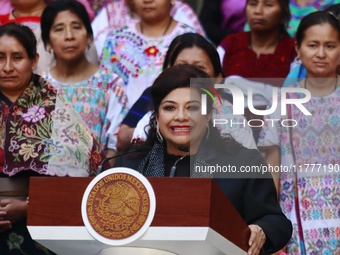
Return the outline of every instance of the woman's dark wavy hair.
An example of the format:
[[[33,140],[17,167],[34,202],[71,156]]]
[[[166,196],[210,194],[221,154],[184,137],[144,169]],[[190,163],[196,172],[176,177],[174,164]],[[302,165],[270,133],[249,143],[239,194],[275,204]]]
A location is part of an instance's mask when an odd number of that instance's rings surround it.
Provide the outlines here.
[[[332,5],[326,8],[325,11],[330,12],[335,15],[339,20],[340,18],[340,4],[335,4],[333,5]]]
[[[219,55],[214,45],[213,45],[202,36],[196,33],[185,33],[174,38],[169,47],[163,64],[163,71],[169,67],[173,66],[178,56],[183,50],[188,48],[197,47],[201,49],[206,53],[210,60],[214,70],[215,78],[219,75],[223,75],[223,72],[220,60]]]
[[[87,35],[93,39],[93,31],[91,26],[91,22],[88,14],[85,8],[82,4],[75,0],[57,0],[47,5],[42,14],[41,19],[41,34],[44,45],[46,50],[46,46],[50,41],[49,35],[54,21],[59,12],[66,11],[70,11],[77,15],[83,23],[87,32]]]
[[[297,30],[296,37],[296,41],[297,47],[300,47],[303,40],[304,39],[306,30],[311,27],[315,25],[329,24],[330,25],[338,32],[339,39],[340,41],[340,30],[339,19],[332,13],[327,12],[329,11],[317,11],[307,15],[303,18],[302,19]]]
[[[163,99],[171,92],[176,89],[181,88],[193,87],[197,88],[200,93],[205,93],[198,88],[203,88],[205,84],[211,80],[209,76],[205,72],[194,66],[190,65],[175,65],[163,71],[154,82],[151,88],[151,97],[154,111],[150,119],[149,126],[150,128],[147,135],[146,145],[151,146],[157,141],[156,132],[156,127],[157,125],[156,118],[159,112],[159,108]],[[221,140],[225,141],[223,148],[230,153],[235,151],[235,147],[241,147],[241,145],[234,140],[231,136],[223,137],[221,136],[219,131],[212,124],[210,120],[209,125],[210,133],[208,141],[210,141],[212,146],[216,147],[216,141],[220,142]],[[211,114],[213,107],[213,101],[208,95],[207,100],[207,113]],[[212,83],[207,85],[213,85]],[[193,79],[198,78],[200,79]]]
[[[15,37],[25,49],[29,58],[32,60],[36,57],[37,51],[37,42],[36,38],[34,34],[30,28],[24,25],[17,23],[7,23],[7,24],[0,26],[0,37],[6,35],[11,37]]]

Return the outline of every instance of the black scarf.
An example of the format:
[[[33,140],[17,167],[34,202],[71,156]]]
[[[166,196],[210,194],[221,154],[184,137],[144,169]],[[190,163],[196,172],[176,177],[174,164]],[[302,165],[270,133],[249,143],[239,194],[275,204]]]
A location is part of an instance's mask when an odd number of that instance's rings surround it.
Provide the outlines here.
[[[164,143],[160,143],[157,141],[154,145],[151,150],[148,154],[142,161],[137,170],[146,177],[164,177],[165,167],[164,161],[165,147]],[[216,157],[216,153],[214,149],[208,146],[204,143],[202,143],[198,150],[197,154],[194,160],[190,165],[191,169],[191,177],[198,178],[212,178],[213,176],[212,174],[199,172],[194,171],[195,166],[209,166],[208,162]]]

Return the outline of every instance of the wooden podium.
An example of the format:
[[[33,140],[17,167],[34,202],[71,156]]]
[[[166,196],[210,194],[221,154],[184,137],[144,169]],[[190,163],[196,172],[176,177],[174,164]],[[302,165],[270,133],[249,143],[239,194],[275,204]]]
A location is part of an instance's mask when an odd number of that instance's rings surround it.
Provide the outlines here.
[[[81,203],[84,192],[93,178],[63,177],[31,177],[30,182],[28,214],[27,225],[32,238],[59,255],[82,255],[107,254],[118,255],[122,254],[149,255],[177,254],[182,255],[219,255],[226,254],[231,255],[246,254],[250,232],[246,224],[217,185],[212,179],[200,178],[148,178],[154,190],[156,197],[156,212],[150,227],[142,237],[137,240],[122,247],[112,247],[95,240],[86,229],[82,220],[81,211]]]

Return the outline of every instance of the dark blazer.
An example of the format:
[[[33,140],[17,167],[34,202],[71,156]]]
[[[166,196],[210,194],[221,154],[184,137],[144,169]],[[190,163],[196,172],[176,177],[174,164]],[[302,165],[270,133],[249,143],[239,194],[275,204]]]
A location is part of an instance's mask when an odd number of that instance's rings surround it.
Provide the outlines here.
[[[259,225],[263,230],[266,235],[266,242],[262,250],[264,254],[271,254],[285,246],[291,237],[292,233],[292,224],[282,212],[277,200],[277,195],[273,180],[270,173],[263,173],[224,173],[219,175],[215,175],[215,180],[249,226],[251,224]],[[262,156],[257,150],[252,150],[243,148],[233,155],[227,155],[221,152],[217,152],[216,157],[206,162],[210,164],[218,163],[222,165],[235,165],[238,171],[247,166],[251,167],[258,166],[267,166]]]
[[[273,180],[270,173],[265,173],[257,172],[249,173],[241,172],[243,168],[257,166],[259,170],[260,168],[267,165],[260,153],[256,150],[252,150],[242,147],[238,148],[232,153],[228,153],[221,149],[215,149],[208,146],[201,146],[195,157],[194,162],[191,163],[191,177],[212,177],[232,203],[248,225],[252,224],[259,225],[263,230],[266,236],[266,241],[262,250],[262,254],[270,254],[279,250],[285,246],[291,237],[292,233],[292,224],[284,215],[277,201],[277,196]],[[157,177],[164,176],[164,146],[156,143],[146,157],[142,161],[140,157],[128,158],[121,158],[117,160],[115,166],[120,166],[129,167],[138,170],[144,175],[148,177]],[[209,166],[217,166],[234,166],[233,169],[237,172],[227,173],[229,172],[214,174],[198,172],[198,169],[208,169]]]

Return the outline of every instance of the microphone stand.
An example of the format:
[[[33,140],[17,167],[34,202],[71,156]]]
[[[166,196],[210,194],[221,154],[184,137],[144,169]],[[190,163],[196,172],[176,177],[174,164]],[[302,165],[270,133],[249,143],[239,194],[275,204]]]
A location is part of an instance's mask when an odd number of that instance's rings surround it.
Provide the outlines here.
[[[112,159],[119,157],[135,152],[140,152],[148,150],[150,148],[138,148],[136,149],[130,150],[123,153],[121,153],[117,155],[104,159],[101,163],[97,170],[97,175],[98,175],[103,171],[103,167],[105,163]]]

